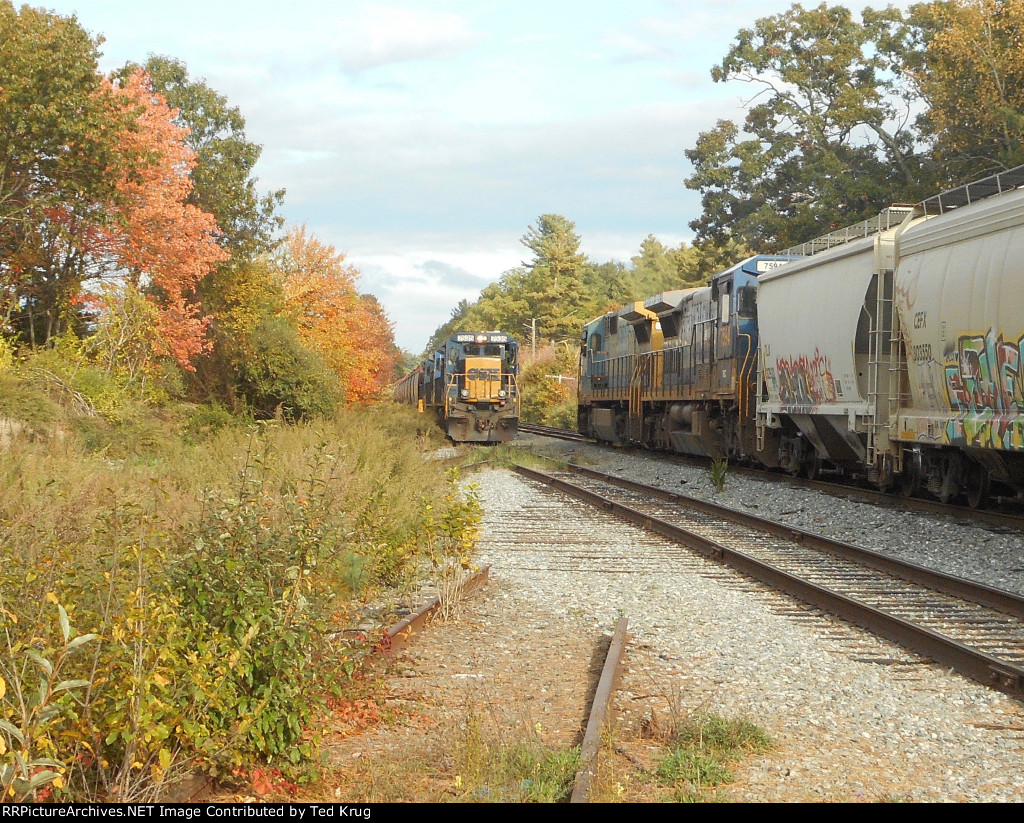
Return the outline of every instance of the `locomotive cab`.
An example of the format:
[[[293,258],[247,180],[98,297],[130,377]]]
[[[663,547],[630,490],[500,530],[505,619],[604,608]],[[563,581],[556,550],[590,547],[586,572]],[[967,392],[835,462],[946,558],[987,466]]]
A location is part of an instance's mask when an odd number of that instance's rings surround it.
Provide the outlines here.
[[[511,439],[518,433],[519,399],[516,378],[518,367],[518,343],[508,335],[497,332],[457,333],[447,341],[444,358],[445,381],[443,415],[450,437],[456,441],[496,442]]]

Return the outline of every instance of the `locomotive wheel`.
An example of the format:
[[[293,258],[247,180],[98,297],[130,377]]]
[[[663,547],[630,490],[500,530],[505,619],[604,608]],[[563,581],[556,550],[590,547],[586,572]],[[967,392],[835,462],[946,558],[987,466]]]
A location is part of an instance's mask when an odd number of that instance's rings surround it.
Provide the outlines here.
[[[980,509],[986,505],[991,488],[991,481],[989,473],[979,463],[971,462],[965,472],[965,481],[967,502],[971,509]]]

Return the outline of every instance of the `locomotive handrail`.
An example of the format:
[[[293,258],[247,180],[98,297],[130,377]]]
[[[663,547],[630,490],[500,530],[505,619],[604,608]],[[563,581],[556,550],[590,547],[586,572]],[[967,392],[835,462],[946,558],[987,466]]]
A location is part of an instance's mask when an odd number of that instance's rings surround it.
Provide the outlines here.
[[[746,417],[749,398],[749,388],[747,379],[748,375],[748,365],[751,359],[751,354],[753,350],[753,344],[752,335],[745,333],[739,333],[738,338],[746,338],[747,344],[747,350],[739,371],[738,402],[739,417],[741,421]]]
[[[445,387],[444,400],[444,411],[445,417],[450,416],[451,409],[450,402],[452,398],[452,394],[451,390],[453,386],[458,390],[458,379],[468,377],[468,372],[458,372],[456,373],[451,373]],[[510,390],[508,395],[509,399],[515,398],[515,411],[518,413],[520,403],[519,399],[518,382],[515,374],[510,372],[499,372],[499,385],[505,385],[506,379],[507,378]],[[458,400],[457,391],[455,399]]]

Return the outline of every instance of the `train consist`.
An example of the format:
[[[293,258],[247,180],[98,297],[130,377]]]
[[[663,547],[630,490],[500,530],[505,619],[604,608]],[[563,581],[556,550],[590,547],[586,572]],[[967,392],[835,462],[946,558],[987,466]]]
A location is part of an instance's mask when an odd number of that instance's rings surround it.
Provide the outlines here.
[[[710,286],[662,293],[592,320],[583,329],[579,375],[578,430],[601,441],[751,461],[811,477],[824,470],[862,476],[881,489],[898,487],[908,495],[925,490],[945,502],[964,495],[971,506],[982,506],[995,485],[1024,494],[1024,369],[1020,360],[1024,333],[1024,179],[1023,166],[908,206],[886,209],[877,217],[777,255],[758,255],[712,277]]]
[[[493,332],[463,332],[452,335],[442,347],[398,383],[393,396],[396,401],[417,406],[421,412],[429,410],[436,414],[441,426],[454,442],[502,442],[517,438],[519,419],[518,362],[518,342],[507,334]]]

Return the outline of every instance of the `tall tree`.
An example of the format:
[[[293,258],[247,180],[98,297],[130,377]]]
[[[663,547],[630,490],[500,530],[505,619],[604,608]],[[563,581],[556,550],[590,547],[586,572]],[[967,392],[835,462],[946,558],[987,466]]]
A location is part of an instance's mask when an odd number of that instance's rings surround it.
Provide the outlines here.
[[[866,11],[858,22],[847,8],[823,4],[809,10],[796,3],[786,12],[757,20],[752,28],[741,30],[721,64],[711,71],[715,82],[738,80],[756,87],[742,129],[730,121],[719,121],[715,128],[701,134],[695,147],[685,152],[695,168],[686,185],[702,193],[703,216],[691,223],[700,241],[724,243],[731,238],[757,250],[770,250],[814,235],[833,226],[851,223],[869,216],[894,201],[914,197],[920,190],[921,160],[910,124],[911,87],[886,49],[890,44],[889,28],[903,22],[899,10]]]
[[[162,341],[181,367],[192,370],[194,357],[209,348],[204,332],[207,320],[201,316],[195,296],[196,285],[229,254],[217,244],[219,232],[212,215],[187,202],[192,186],[189,173],[195,164],[195,153],[185,142],[187,130],[175,123],[175,114],[161,97],[153,91],[149,77],[139,70],[128,78],[118,92],[128,106],[138,111],[138,127],[126,131],[123,136],[133,154],[149,158],[136,174],[123,174],[118,186],[121,219],[106,234],[108,248],[120,275],[127,275],[135,286],[146,285],[151,299],[158,308],[157,330]]]
[[[712,271],[702,271],[698,254],[684,243],[676,248],[669,248],[653,235],[648,235],[641,243],[639,253],[631,258],[632,268],[631,294],[648,296],[667,290],[693,286],[703,283]]]
[[[72,17],[63,17],[25,5],[17,11],[9,0],[0,0],[0,322],[14,327],[31,343],[41,343],[63,328],[85,273],[80,246],[111,220],[111,212],[97,205],[118,202],[118,182],[139,159],[128,155],[122,135],[133,127],[134,112],[123,107],[97,71],[98,40],[93,40]]]
[[[538,218],[536,226],[529,226],[520,242],[535,254],[528,266],[523,282],[531,316],[522,319],[523,323],[537,319],[539,336],[556,340],[575,339],[579,328],[594,308],[594,296],[584,285],[587,269],[587,259],[580,251],[581,240],[575,230],[575,223],[558,214],[544,214]]]
[[[954,0],[915,7],[911,20],[916,29],[919,58],[913,67],[913,75],[928,106],[920,121],[924,131],[931,143],[936,165],[945,171],[943,182],[950,184],[963,182],[1024,163],[1024,0]]]

